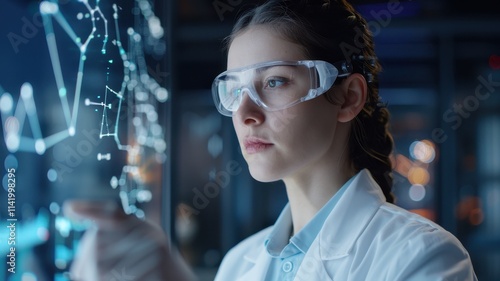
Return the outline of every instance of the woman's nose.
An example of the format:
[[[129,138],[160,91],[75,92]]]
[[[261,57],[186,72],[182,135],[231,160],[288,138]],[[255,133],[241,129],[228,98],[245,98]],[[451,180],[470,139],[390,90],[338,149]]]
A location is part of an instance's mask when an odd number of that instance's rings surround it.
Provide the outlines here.
[[[255,103],[250,96],[249,90],[246,90],[240,94],[242,94],[242,98],[241,103],[237,111],[234,113],[233,118],[237,118],[243,124],[249,126],[253,126],[261,124],[265,119],[265,115],[262,108]]]

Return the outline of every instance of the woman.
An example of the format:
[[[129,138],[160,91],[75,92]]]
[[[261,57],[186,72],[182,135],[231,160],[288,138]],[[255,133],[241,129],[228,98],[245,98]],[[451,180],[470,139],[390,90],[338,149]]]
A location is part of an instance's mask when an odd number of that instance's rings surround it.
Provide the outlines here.
[[[216,276],[216,281],[253,280],[476,280],[468,253],[456,238],[436,224],[393,205],[391,167],[389,157],[393,144],[392,138],[387,129],[389,111],[379,102],[377,79],[380,67],[375,58],[372,37],[363,18],[346,1],[290,1],[277,0],[268,2],[242,15],[228,39],[228,70],[217,77],[212,88],[216,105],[220,113],[231,116],[240,145],[251,174],[256,180],[265,182],[284,180],[289,201],[274,225],[248,238],[232,249],[225,257]],[[136,279],[141,280],[169,280],[167,274],[178,274],[175,280],[180,280],[184,273],[179,273],[167,247],[159,242],[154,242],[161,245],[160,250],[150,247],[158,256],[148,270],[153,275],[156,270],[158,279]],[[73,206],[73,211],[89,216],[88,209]],[[282,124],[283,114],[287,116],[287,124]],[[104,222],[103,216],[89,214]],[[110,232],[100,230],[101,238]],[[96,233],[94,244],[101,241]],[[84,268],[83,263],[77,262],[77,266]],[[161,266],[162,261],[169,266]]]

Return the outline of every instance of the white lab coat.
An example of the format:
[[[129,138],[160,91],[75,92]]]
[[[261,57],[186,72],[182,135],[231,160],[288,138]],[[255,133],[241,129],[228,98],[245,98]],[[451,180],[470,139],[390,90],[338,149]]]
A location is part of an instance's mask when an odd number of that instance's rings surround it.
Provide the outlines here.
[[[382,192],[367,170],[362,170],[352,182],[327,218],[320,232],[310,247],[295,276],[295,281],[325,281],[329,280],[342,281],[380,280],[393,281],[403,280],[428,281],[440,280],[455,281],[477,280],[468,253],[454,236],[438,225],[422,217],[386,202]],[[215,281],[264,281],[271,258],[265,249],[264,242],[271,231],[272,226],[255,234],[241,242],[227,253],[219,269]]]

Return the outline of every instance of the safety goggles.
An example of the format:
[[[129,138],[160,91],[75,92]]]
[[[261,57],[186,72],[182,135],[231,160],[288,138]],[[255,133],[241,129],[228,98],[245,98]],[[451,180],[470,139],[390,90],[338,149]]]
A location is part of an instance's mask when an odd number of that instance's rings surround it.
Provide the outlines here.
[[[254,103],[268,111],[275,111],[285,109],[305,101],[318,97],[331,88],[337,78],[348,76],[352,71],[352,66],[345,61],[334,64],[317,60],[304,60],[302,61],[274,61],[261,63],[241,68],[226,71],[217,76],[212,85],[212,93],[216,107],[221,114],[229,117],[239,109],[245,92]]]

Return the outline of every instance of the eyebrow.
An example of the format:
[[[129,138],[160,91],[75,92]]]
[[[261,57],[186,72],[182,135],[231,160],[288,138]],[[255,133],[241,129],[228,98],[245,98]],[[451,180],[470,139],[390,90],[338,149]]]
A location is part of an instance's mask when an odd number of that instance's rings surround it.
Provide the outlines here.
[[[297,67],[297,65],[273,65],[269,66],[266,66],[258,68],[256,72],[259,74],[264,73],[262,72],[268,71],[270,68],[281,67],[279,68],[284,67],[296,69]]]

